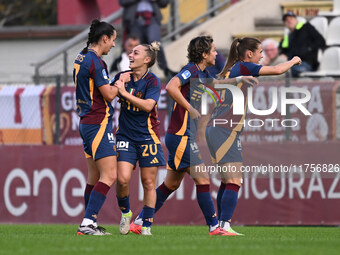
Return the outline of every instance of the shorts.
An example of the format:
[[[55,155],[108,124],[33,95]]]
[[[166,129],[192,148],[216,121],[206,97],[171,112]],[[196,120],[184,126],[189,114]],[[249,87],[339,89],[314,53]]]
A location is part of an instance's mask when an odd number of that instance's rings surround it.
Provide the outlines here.
[[[219,127],[208,126],[206,129],[206,138],[207,144],[214,164],[215,163],[222,164],[226,163],[243,162],[242,155],[242,149],[241,142],[239,138],[239,134],[238,132]]]
[[[117,150],[118,156],[117,161],[123,161],[128,162],[135,166],[137,161],[139,162],[139,166],[142,167],[165,166],[165,161],[164,156],[161,144],[155,144],[153,140],[146,141],[142,143],[139,142],[137,143],[129,139],[124,136],[117,135]]]
[[[198,147],[195,141],[190,142],[189,136],[180,136],[172,134],[166,133],[165,140],[166,146],[168,150],[168,162],[167,169],[177,171],[183,170],[189,167],[199,165],[203,163],[201,155]]]
[[[102,125],[88,124],[79,124],[79,130],[80,134],[83,140],[83,145],[86,158],[91,158],[94,160],[98,160],[98,159],[110,156],[117,156],[116,149],[116,145],[114,136],[112,132],[112,120],[109,120],[107,124]]]

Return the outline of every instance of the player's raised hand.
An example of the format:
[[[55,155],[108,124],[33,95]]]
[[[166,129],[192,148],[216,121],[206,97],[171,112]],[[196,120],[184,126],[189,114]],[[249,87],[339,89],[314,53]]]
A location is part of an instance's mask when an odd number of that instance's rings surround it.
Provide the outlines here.
[[[129,72],[124,72],[120,74],[119,80],[120,80],[125,83],[129,82],[131,79],[131,74],[134,72],[130,71],[127,71]]]
[[[300,65],[302,61],[300,57],[296,56],[294,56],[291,60],[294,64],[295,65]]]
[[[258,83],[258,79],[252,76],[242,76],[241,81],[242,79],[242,83],[243,82],[250,85],[255,86],[253,85],[258,85],[259,81]]]
[[[125,88],[125,84],[122,80],[118,80],[118,81],[114,83],[114,86],[118,88],[118,91],[120,95],[124,95],[124,93],[128,93],[127,92]]]

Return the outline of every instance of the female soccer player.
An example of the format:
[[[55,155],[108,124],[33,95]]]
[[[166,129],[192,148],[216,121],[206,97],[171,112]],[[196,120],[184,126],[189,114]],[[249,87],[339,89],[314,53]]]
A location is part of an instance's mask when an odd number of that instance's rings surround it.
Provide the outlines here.
[[[188,55],[189,63],[167,84],[166,89],[168,93],[174,100],[169,126],[165,138],[166,146],[169,152],[168,163],[168,171],[164,183],[159,186],[156,190],[157,194],[156,211],[160,209],[163,204],[170,194],[178,188],[186,173],[190,174],[196,184],[197,200],[205,218],[206,222],[209,227],[209,235],[226,235],[227,232],[219,228],[214,206],[210,193],[210,186],[209,175],[195,172],[195,166],[203,166],[203,162],[199,150],[195,141],[198,123],[199,111],[201,103],[202,87],[202,82],[212,81],[213,79],[205,69],[209,66],[215,65],[216,52],[213,40],[210,36],[200,36],[191,40],[188,47]],[[145,212],[144,209],[131,225],[131,231],[139,235]],[[235,78],[220,83],[231,82],[236,82]],[[244,80],[251,80],[249,77]],[[214,83],[219,83],[215,79]]]
[[[156,199],[156,178],[158,167],[165,165],[164,155],[161,146],[159,134],[159,127],[160,123],[157,113],[157,104],[161,90],[161,84],[159,79],[147,69],[153,66],[156,60],[160,44],[154,41],[151,45],[145,44],[136,46],[129,55],[130,67],[133,72],[131,80],[125,87],[121,82],[115,85],[119,90],[119,94],[121,106],[121,110],[119,118],[119,126],[116,135],[117,139],[118,165],[117,198],[119,206],[122,212],[122,216],[120,224],[120,234],[128,234],[130,230],[130,222],[132,215],[129,203],[129,184],[132,172],[136,166],[138,160],[141,171],[141,181],[143,186],[144,192],[143,222],[142,235],[151,235],[151,225],[153,221]]]
[[[88,176],[87,183],[84,195],[85,203],[85,216],[77,232],[78,235],[102,235],[109,234],[102,228],[97,226],[97,216],[106,198],[106,195],[112,184],[116,181],[117,169],[117,165],[115,143],[112,131],[112,121],[113,109],[110,102],[115,98],[118,93],[118,89],[114,86],[110,86],[106,64],[100,56],[108,54],[111,48],[115,46],[116,31],[112,25],[96,19],[92,21],[86,47],[77,56],[74,65],[74,69],[73,76],[76,87],[77,110],[80,117],[79,131],[82,138],[88,169]],[[116,82],[117,85],[129,81],[130,75],[126,74],[121,76]]]
[[[210,120],[206,129],[206,139],[211,155],[215,162],[223,168],[220,169],[231,169],[235,172],[230,173],[226,172],[221,172],[221,183],[217,197],[217,203],[219,226],[229,232],[238,235],[230,226],[231,219],[237,203],[239,189],[241,185],[242,174],[240,171],[242,164],[242,150],[239,137],[243,129],[243,123],[245,119],[245,115],[233,115],[233,99],[230,90],[221,90],[220,95],[223,101],[223,105],[215,108],[212,113]],[[292,60],[273,66],[263,66],[258,64],[263,57],[261,43],[257,38],[244,37],[246,38],[234,40],[231,46],[228,59],[221,73],[219,74],[220,78],[233,78],[239,76],[243,76],[278,75],[287,71],[293,66],[301,63],[301,59],[295,56]],[[246,110],[247,94],[248,84],[240,83],[236,86],[240,88],[245,96],[244,105]],[[229,124],[221,125],[214,123],[214,119],[220,119],[227,120]],[[231,126],[230,123],[236,123]]]

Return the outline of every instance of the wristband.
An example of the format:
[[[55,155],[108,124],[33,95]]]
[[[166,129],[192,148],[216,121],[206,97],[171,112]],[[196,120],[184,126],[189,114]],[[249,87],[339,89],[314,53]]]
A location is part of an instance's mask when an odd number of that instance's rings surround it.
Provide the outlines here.
[[[242,81],[242,77],[244,76],[237,76],[236,79],[237,84],[238,83]]]

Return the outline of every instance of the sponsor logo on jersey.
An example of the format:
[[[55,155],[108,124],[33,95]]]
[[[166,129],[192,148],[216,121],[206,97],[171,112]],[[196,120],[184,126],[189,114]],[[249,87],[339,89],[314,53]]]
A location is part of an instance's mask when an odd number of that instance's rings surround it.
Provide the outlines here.
[[[240,139],[238,139],[237,142],[237,146],[238,150],[240,150],[241,152],[242,148],[242,147]]]
[[[127,150],[129,147],[129,142],[123,141],[118,141],[117,144],[117,149],[120,150]]]
[[[191,75],[191,74],[189,70],[186,70],[186,71],[181,74],[181,76],[184,78],[182,79],[187,79],[192,76]]]
[[[195,143],[197,142],[192,142],[194,143],[190,143],[191,150],[194,152],[197,152],[199,149],[197,144]]]
[[[115,140],[113,133],[107,133],[109,142],[112,143],[113,142],[114,144]]]

